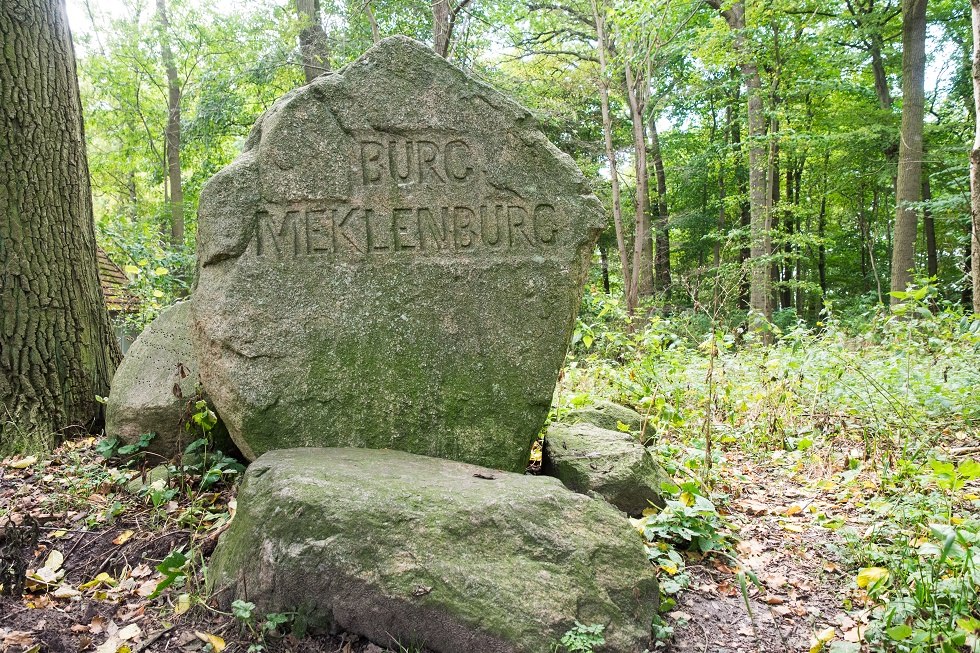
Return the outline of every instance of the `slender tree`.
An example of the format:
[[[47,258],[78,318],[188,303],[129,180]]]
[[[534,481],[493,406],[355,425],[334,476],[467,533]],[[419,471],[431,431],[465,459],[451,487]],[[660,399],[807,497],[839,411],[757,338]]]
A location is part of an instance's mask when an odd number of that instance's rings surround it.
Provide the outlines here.
[[[917,228],[917,208],[913,205],[921,200],[922,188],[923,128],[926,22],[926,0],[903,0],[902,115],[896,195],[896,213],[892,255],[891,280],[890,287],[892,291],[904,291],[912,279]],[[900,303],[900,299],[892,295],[891,304]]]
[[[156,17],[161,54],[167,78],[168,113],[166,129],[166,144],[165,151],[169,184],[169,197],[171,213],[171,225],[170,234],[172,244],[177,247],[182,246],[184,239],[183,191],[180,152],[181,142],[181,98],[182,92],[171,44],[170,24],[166,0],[156,0]]]
[[[65,435],[93,428],[102,418],[96,395],[106,395],[119,355],[107,315],[98,278],[91,199],[74,54],[63,0],[21,0],[0,3],[0,42],[4,43],[0,66],[0,227],[0,447],[9,446],[16,435],[26,432]]]
[[[973,43],[972,56],[972,84],[975,110],[974,115],[974,140],[970,160],[971,216],[971,252],[972,300],[974,314],[980,314],[980,0],[971,0],[971,15]]]
[[[431,0],[431,6],[433,22],[433,48],[435,52],[447,59],[452,42],[453,34],[459,15],[473,0]]]
[[[772,285],[769,267],[765,262],[771,254],[771,217],[769,195],[767,191],[767,154],[765,145],[766,125],[762,93],[762,84],[758,66],[744,35],[746,26],[744,2],[737,0],[724,8],[721,0],[706,0],[710,6],[721,12],[734,35],[736,50],[740,59],[739,65],[747,92],[747,114],[749,145],[749,157],[750,259],[749,308],[769,319],[772,314]]]

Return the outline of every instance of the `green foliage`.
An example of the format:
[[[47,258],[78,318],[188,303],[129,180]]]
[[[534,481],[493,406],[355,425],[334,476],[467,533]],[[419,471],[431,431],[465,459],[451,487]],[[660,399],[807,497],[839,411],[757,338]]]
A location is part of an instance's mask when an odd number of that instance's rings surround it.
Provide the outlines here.
[[[576,621],[574,626],[562,636],[560,642],[561,650],[570,653],[592,653],[596,648],[605,644],[605,639],[602,634],[606,626],[599,624],[586,625]]]

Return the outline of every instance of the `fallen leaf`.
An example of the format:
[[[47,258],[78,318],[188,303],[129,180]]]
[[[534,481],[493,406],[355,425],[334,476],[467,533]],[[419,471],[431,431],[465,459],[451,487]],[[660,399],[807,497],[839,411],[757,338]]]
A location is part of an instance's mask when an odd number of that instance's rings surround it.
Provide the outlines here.
[[[13,469],[25,469],[30,466],[36,463],[38,459],[36,456],[27,456],[27,457],[8,463],[8,466]]]
[[[798,514],[802,512],[802,508],[797,504],[793,504],[784,510],[782,514],[785,516],[792,516]]]
[[[126,530],[121,533],[114,539],[113,539],[112,543],[116,545],[121,545],[128,541],[134,534],[134,531],[130,530]]]
[[[220,653],[225,649],[226,645],[223,639],[219,636],[213,634],[195,631],[196,636],[203,641],[211,645],[214,653]]]
[[[117,586],[118,582],[106,572],[102,572],[91,580],[84,583],[79,586],[79,590],[86,590],[101,586],[112,587]]]
[[[861,568],[856,578],[857,587],[861,588],[865,588],[873,584],[888,578],[890,574],[887,569],[879,567]]]
[[[69,585],[60,585],[52,594],[53,597],[59,599],[71,599],[81,596],[81,592],[77,590]]]
[[[174,608],[174,612],[177,616],[185,613],[189,610],[190,606],[190,595],[186,593],[178,595],[176,604]]]

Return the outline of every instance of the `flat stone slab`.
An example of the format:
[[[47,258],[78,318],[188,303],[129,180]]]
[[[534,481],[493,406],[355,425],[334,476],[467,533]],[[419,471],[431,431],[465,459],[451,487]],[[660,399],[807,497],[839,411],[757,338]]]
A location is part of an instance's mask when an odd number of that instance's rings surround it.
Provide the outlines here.
[[[293,449],[266,453],[248,468],[238,498],[235,518],[220,540],[209,566],[210,589],[226,607],[237,597],[255,602],[260,613],[297,611],[314,628],[338,627],[367,637],[383,647],[423,647],[437,653],[547,653],[576,622],[605,625],[605,652],[638,653],[649,646],[651,622],[658,608],[658,585],[641,539],[622,514],[601,501],[569,491],[554,479],[502,472],[461,463],[387,450],[347,449]]]
[[[201,360],[203,382],[240,449],[251,458],[273,449],[297,446],[347,446],[396,449],[515,471],[524,470],[533,439],[544,423],[576,314],[595,239],[605,223],[604,212],[571,159],[548,142],[525,109],[451,65],[423,45],[401,36],[385,39],[340,72],[325,75],[281,98],[257,123],[240,156],[205,185],[200,200],[194,344]]]
[[[644,510],[653,506],[664,507],[662,484],[671,480],[649,452],[632,434],[604,429],[587,422],[572,425],[554,424],[549,427],[545,438],[542,473],[557,478],[573,491],[600,496],[611,504],[633,516],[639,516]]]

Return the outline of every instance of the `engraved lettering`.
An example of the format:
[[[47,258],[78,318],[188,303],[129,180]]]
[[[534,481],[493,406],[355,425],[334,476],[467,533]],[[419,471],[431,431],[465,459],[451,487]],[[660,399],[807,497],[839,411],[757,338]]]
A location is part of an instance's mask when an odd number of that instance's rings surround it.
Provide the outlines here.
[[[307,246],[306,251],[308,255],[320,252],[334,252],[334,245],[333,224],[326,210],[308,210],[305,215],[306,235]]]
[[[538,204],[533,211],[533,218],[535,234],[541,243],[555,243],[556,237],[560,230],[557,213],[553,205],[547,204]]]
[[[384,146],[381,142],[373,141],[361,141],[361,164],[363,176],[363,182],[366,184],[375,184],[381,181],[383,173],[383,166],[382,155],[384,150]]]
[[[472,154],[468,145],[463,140],[455,140],[447,143],[444,149],[444,155],[445,169],[447,176],[455,180],[460,181],[466,180],[475,169],[470,164],[473,160]]]
[[[528,213],[523,207],[516,205],[508,205],[507,210],[509,228],[510,242],[510,246],[516,246],[520,243],[526,243],[532,246],[536,245],[530,233],[529,217]]]
[[[439,169],[437,162],[440,154],[438,146],[434,142],[428,141],[418,141],[416,145],[418,149],[419,171],[419,181],[426,184],[427,176],[436,178],[433,181],[445,183],[446,181]]]
[[[448,210],[435,212],[427,208],[419,208],[417,212],[421,242],[423,249],[437,251],[449,248],[450,244],[448,239],[449,233],[446,223]]]
[[[407,140],[400,142],[396,140],[391,140],[388,145],[389,149],[389,169],[394,180],[402,183],[410,181],[415,167],[415,150],[413,141]]]
[[[410,208],[396,208],[393,212],[393,218],[395,246],[397,250],[414,248],[419,246],[419,228],[415,210]]]
[[[473,246],[477,233],[474,228],[474,224],[476,216],[473,210],[468,207],[462,206],[456,206],[453,210],[453,222],[456,245],[458,249],[467,249]]]
[[[495,205],[489,208],[485,205],[481,205],[480,210],[482,242],[490,246],[498,245],[501,240],[501,232],[500,221],[502,205]]]
[[[364,253],[367,248],[366,223],[365,226],[365,236],[362,242],[360,241],[356,232],[357,224],[357,217],[358,207],[354,207],[347,209],[333,210],[334,232],[335,235],[334,242],[337,252],[343,247],[358,253]],[[344,216],[339,220],[336,218],[340,215]]]
[[[277,228],[274,220],[269,212],[260,210],[257,214],[257,255],[262,256],[273,252],[280,257],[287,254],[297,255],[300,251],[296,221],[301,212],[292,210],[286,212]]]

